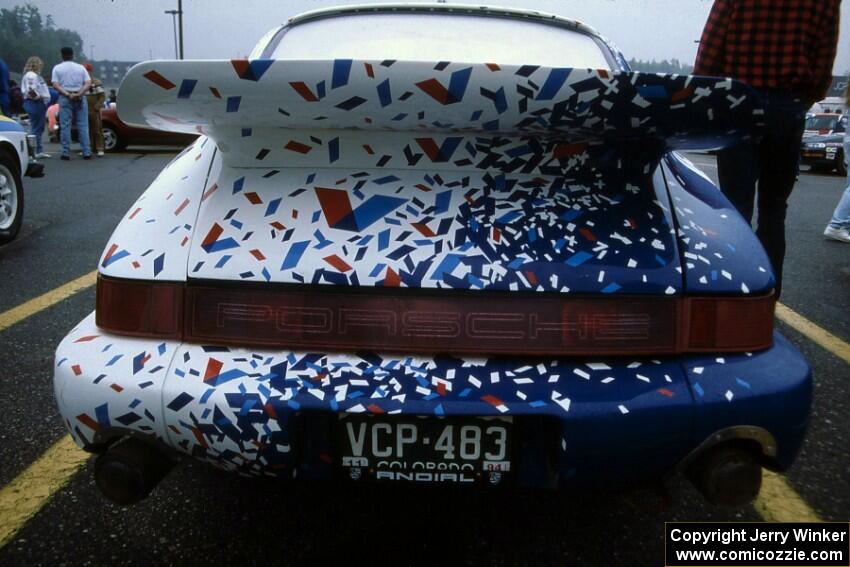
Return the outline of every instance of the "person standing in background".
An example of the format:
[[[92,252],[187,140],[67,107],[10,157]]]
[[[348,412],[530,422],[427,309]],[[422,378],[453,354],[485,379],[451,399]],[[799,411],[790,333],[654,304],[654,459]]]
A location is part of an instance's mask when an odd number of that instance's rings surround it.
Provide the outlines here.
[[[47,106],[51,99],[47,84],[41,75],[43,68],[43,62],[39,57],[33,56],[28,58],[23,70],[22,83],[22,91],[24,95],[24,109],[29,117],[30,131],[36,138],[36,158],[47,158],[51,156],[43,151],[43,142],[42,138],[45,126]]]
[[[704,28],[695,64],[694,74],[712,76],[730,77],[747,83],[760,94],[765,111],[765,126],[762,139],[746,141],[717,153],[717,161],[720,189],[749,223],[752,219],[758,185],[758,225],[756,232],[772,264],[776,279],[775,297],[781,295],[783,263],[785,254],[785,222],[788,199],[793,189],[806,111],[814,103],[824,98],[830,86],[838,37],[840,0],[715,0]]]
[[[100,80],[92,76],[93,66],[87,62],[84,66],[91,79],[91,87],[85,96],[88,109],[88,116],[90,139],[91,150],[99,156],[104,156],[104,142],[101,117],[100,111],[103,107],[106,98],[105,91]]]
[[[85,160],[91,159],[91,152],[89,141],[87,106],[84,96],[91,86],[91,80],[85,68],[73,61],[73,49],[69,47],[63,47],[61,51],[62,63],[55,65],[52,71],[52,82],[54,87],[59,92],[60,122],[61,160],[70,160],[71,132],[71,119],[76,118],[79,140]]]
[[[843,147],[844,151],[843,158],[848,169],[847,185],[835,209],[831,220],[824,231],[824,236],[829,239],[847,243],[850,243],[850,128],[846,128],[844,133],[843,142]],[[850,108],[850,79],[848,83],[844,96],[846,105]]]
[[[0,113],[8,117],[11,117],[10,108],[10,97],[9,76],[8,67],[4,60],[0,57]]]

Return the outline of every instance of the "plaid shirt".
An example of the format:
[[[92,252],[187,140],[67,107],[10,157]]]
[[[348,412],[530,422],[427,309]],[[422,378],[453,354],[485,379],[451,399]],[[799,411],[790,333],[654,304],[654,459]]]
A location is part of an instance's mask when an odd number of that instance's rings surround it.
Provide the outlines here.
[[[694,69],[695,74],[713,76],[728,76],[742,81],[757,89],[768,89],[797,93],[811,103],[824,99],[832,80],[832,70],[838,38],[840,0],[715,0],[704,29]]]

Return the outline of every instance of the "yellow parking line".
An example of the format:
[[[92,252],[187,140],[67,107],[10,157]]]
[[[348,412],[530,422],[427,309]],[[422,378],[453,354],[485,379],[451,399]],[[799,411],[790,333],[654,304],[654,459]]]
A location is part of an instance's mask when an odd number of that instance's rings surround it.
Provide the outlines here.
[[[842,359],[850,365],[850,344],[827,331],[781,303],[777,303],[775,312],[777,317],[795,330],[836,356]]]
[[[16,307],[0,313],[0,332],[21,321],[81,291],[90,287],[96,283],[97,270],[95,270],[26,302]]]
[[[52,446],[37,460],[7,485],[0,489],[0,548],[11,541],[28,520],[38,513],[54,494],[63,488],[78,469],[85,464],[90,455],[77,447],[70,436],[66,436]]]
[[[818,516],[788,483],[784,477],[768,470],[764,470],[761,490],[753,506],[766,522],[823,522]]]

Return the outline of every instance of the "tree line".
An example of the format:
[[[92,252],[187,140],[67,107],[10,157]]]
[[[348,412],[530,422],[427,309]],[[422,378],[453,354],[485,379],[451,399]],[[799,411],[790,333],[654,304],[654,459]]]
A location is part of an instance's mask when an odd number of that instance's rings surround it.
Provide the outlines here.
[[[654,73],[677,74],[691,74],[693,71],[693,65],[681,62],[676,58],[669,60],[665,59],[660,61],[653,60],[629,59],[628,62],[632,70],[637,71]]]
[[[60,52],[61,47],[68,46],[73,48],[78,60],[84,58],[82,39],[78,33],[69,29],[57,28],[51,16],[42,17],[37,7],[30,4],[24,4],[8,9],[0,9],[0,51],[11,72],[21,72],[28,57],[35,55],[41,58],[45,63],[45,69],[48,70],[61,59]]]

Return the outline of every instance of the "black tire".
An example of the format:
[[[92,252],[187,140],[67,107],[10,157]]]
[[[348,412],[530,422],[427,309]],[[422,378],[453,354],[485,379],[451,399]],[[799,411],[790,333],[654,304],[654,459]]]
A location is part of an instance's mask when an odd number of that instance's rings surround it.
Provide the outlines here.
[[[840,151],[836,157],[837,161],[836,172],[843,177],[847,177],[848,172],[843,151]]]
[[[18,165],[7,152],[0,150],[0,244],[8,243],[16,237],[22,224],[24,209],[24,192]]]
[[[122,140],[117,131],[111,124],[104,124],[102,128],[104,144],[104,150],[107,152],[114,152],[122,150],[126,145]]]

